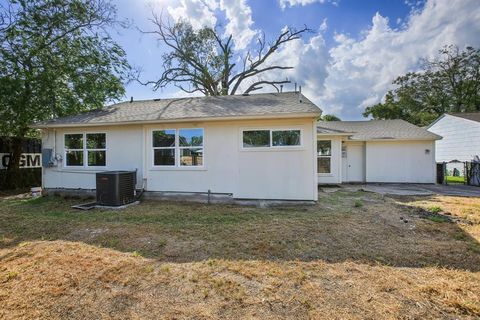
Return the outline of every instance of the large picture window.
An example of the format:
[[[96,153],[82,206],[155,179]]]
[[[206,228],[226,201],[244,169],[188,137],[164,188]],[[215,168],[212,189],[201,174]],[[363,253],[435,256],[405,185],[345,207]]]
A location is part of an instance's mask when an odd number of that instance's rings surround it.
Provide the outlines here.
[[[301,130],[244,130],[242,134],[242,142],[243,148],[263,148],[278,147],[301,146]]]
[[[188,166],[192,167],[197,166],[203,166],[204,142],[204,130],[201,128],[184,129],[183,128],[176,130],[177,129],[156,130],[152,132],[153,156],[153,166],[169,166],[173,167],[178,166]]]
[[[64,144],[65,154],[65,166],[80,167],[93,167],[106,166],[106,133],[75,133],[73,134],[65,134],[65,140]]]
[[[318,173],[331,173],[331,140],[318,140],[317,143],[317,169]]]

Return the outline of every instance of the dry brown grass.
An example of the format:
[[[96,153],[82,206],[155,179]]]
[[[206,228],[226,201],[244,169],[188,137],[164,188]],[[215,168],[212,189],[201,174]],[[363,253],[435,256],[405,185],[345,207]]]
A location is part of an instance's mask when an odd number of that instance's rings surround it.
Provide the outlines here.
[[[76,243],[62,241],[46,242],[39,241],[0,251],[1,262],[0,275],[0,318],[9,319],[58,319],[130,318],[143,319],[176,318],[264,318],[275,319],[280,318],[303,319],[311,318],[346,319],[382,318],[399,319],[474,318],[480,316],[480,274],[439,268],[399,268],[379,265],[375,266],[352,262],[333,263],[317,262],[301,262],[235,261],[213,260],[190,263],[164,263],[108,249]]]
[[[247,207],[147,202],[120,212],[100,211],[79,212],[68,208],[75,200],[8,198],[0,202],[0,319],[69,319],[126,318],[140,319],[179,318],[260,318],[397,319],[480,318],[480,254],[477,233],[480,199],[447,197],[397,198],[393,199],[369,193],[340,191],[330,194],[321,193],[318,206],[309,207],[257,209]],[[434,206],[462,219],[454,223],[429,218],[424,211]]]
[[[478,242],[480,242],[480,197],[464,197],[442,196],[433,196],[431,197],[413,197],[400,199],[400,202],[407,205],[421,208],[428,211],[434,210],[439,210],[441,214],[460,219],[460,223],[457,224],[462,230],[466,234],[474,238]],[[462,237],[462,235],[457,235],[457,237]],[[480,246],[479,248],[479,254],[480,252]]]

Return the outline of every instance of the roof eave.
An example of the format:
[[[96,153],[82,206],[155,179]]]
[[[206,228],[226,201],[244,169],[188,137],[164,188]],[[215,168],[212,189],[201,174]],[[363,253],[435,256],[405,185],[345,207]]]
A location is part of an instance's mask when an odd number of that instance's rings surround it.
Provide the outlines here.
[[[432,137],[428,138],[427,137],[417,138],[402,138],[382,139],[350,139],[350,141],[356,141],[375,142],[380,142],[399,141],[434,141],[443,139],[443,137],[437,135],[436,137]]]
[[[351,136],[355,134],[356,133],[351,132],[339,133],[318,133],[317,131],[317,136]]]
[[[61,128],[82,127],[116,126],[114,125],[140,125],[145,124],[168,123],[195,122],[201,121],[202,122],[229,121],[241,120],[272,119],[306,118],[318,118],[321,113],[320,109],[318,112],[298,113],[290,113],[268,114],[261,115],[241,116],[215,117],[184,118],[157,120],[153,120],[143,121],[145,120],[133,121],[107,122],[85,123],[53,124],[34,124],[29,127],[36,129]]]

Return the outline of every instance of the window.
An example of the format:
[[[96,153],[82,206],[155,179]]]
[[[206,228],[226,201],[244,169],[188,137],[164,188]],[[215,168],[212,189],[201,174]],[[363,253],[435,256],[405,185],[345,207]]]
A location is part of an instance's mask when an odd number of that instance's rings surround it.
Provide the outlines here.
[[[86,146],[87,152],[88,166],[106,166],[106,135],[102,133],[96,133],[90,134],[86,133]]]
[[[300,144],[300,130],[283,130],[281,131],[272,131],[272,145],[275,146],[299,146]]]
[[[318,173],[331,173],[331,141],[329,140],[320,140],[318,141],[317,142],[317,169]]]
[[[203,166],[203,129],[195,128],[197,129],[179,129],[179,152],[180,166]]]
[[[191,129],[178,129],[156,130],[152,132],[153,154],[153,166],[169,166],[173,167],[177,165],[176,159],[180,159],[178,161],[178,166],[188,166],[192,167],[197,166],[203,166],[203,158],[204,146],[203,142],[204,138],[204,130],[201,128],[195,128]]]
[[[65,134],[65,158],[67,166],[84,166],[83,157],[83,134]]]
[[[276,147],[301,146],[301,130],[245,130],[242,134],[242,140],[243,148],[257,148],[259,147],[264,148]]]
[[[106,165],[106,133],[76,133],[74,134],[65,134],[65,142],[64,146],[65,152],[65,166],[71,166],[81,167],[85,166],[89,167],[104,166]]]
[[[254,131],[244,131],[243,134],[243,147],[245,148],[260,147],[270,147],[270,131],[268,130],[256,130]]]
[[[154,131],[152,135],[153,146],[154,158],[154,166],[175,166],[175,157],[176,135],[176,130],[172,129],[170,130],[162,130]]]

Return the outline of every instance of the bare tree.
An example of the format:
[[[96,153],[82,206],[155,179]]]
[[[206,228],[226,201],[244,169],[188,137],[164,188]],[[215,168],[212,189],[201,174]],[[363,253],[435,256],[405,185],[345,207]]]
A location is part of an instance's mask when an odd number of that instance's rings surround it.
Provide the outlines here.
[[[155,90],[173,84],[185,92],[189,93],[200,92],[206,95],[231,95],[241,92],[245,94],[261,89],[265,86],[272,86],[279,92],[278,85],[290,83],[289,79],[279,80],[267,80],[263,77],[267,71],[292,69],[292,66],[285,66],[269,63],[273,54],[285,43],[300,39],[303,34],[312,31],[305,26],[301,29],[285,28],[272,43],[267,43],[264,34],[258,39],[256,52],[248,51],[242,55],[238,53],[234,53],[232,35],[223,38],[216,29],[205,27],[196,31],[187,21],[181,21],[173,24],[168,20],[163,20],[161,15],[154,15],[152,21],[156,30],[144,32],[156,35],[160,43],[165,45],[171,50],[162,56],[163,62],[163,72],[158,80],[153,81],[141,82],[146,85],[153,85]],[[237,66],[238,61],[242,62]]]

